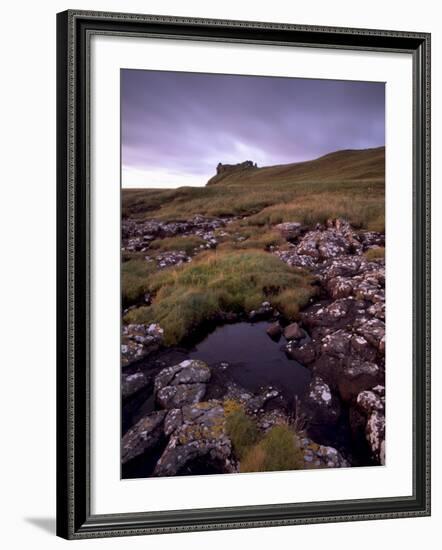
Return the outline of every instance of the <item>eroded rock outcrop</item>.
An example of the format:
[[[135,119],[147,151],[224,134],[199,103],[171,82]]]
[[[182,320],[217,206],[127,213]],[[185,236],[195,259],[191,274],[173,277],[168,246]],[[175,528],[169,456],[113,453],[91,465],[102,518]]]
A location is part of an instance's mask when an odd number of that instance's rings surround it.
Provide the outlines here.
[[[121,389],[123,400],[131,396],[147,386],[149,381],[147,377],[144,372],[138,372],[127,374],[123,372],[121,378]]]
[[[215,248],[218,243],[215,235],[215,231],[224,227],[236,219],[235,217],[222,218],[218,217],[206,217],[198,214],[185,221],[181,221],[139,220],[130,218],[122,220],[122,252],[144,252],[149,251],[152,241],[172,237],[179,237],[192,236],[199,237],[203,242],[200,246],[203,248]]]
[[[341,410],[340,403],[336,396],[332,392],[330,387],[320,376],[315,376],[312,380],[301,402],[301,409],[302,413],[308,421],[309,424],[321,426],[334,425],[338,422]]]
[[[154,351],[158,350],[163,341],[164,330],[157,324],[154,323],[150,324],[133,324],[123,325],[122,333],[121,354],[121,360],[122,366],[126,366],[130,363],[134,361],[145,357]]]
[[[163,423],[166,413],[165,411],[156,411],[142,418],[130,429],[126,433],[122,438],[121,451],[121,460],[123,464],[150,450],[158,444],[163,436]]]
[[[314,378],[303,402],[304,413],[315,423],[331,423],[337,414],[337,409],[326,407],[327,403],[342,402],[349,407],[350,424],[355,435],[362,432],[369,445],[373,459],[377,462],[383,463],[385,423],[384,413],[378,408],[370,413],[361,408],[365,393],[383,385],[385,374],[385,267],[383,258],[370,260],[363,254],[366,250],[384,245],[384,237],[381,233],[356,231],[345,220],[328,220],[324,226],[319,225],[313,230],[304,232],[291,241],[288,248],[274,252],[284,261],[290,265],[308,269],[317,276],[322,290],[320,300],[304,309],[300,315],[301,323],[311,337],[307,341],[291,339],[286,346],[286,354],[313,369]],[[335,415],[326,413],[330,410],[335,410]]]
[[[231,442],[226,433],[225,428],[226,420],[223,406],[216,402],[202,402],[194,405],[189,405],[169,411],[165,422],[166,430],[170,438],[165,450],[158,461],[154,472],[154,476],[171,476],[183,473],[198,459],[203,459],[206,467],[222,473],[236,472],[236,466],[232,456],[232,447]]]
[[[350,467],[350,463],[333,447],[319,444],[307,437],[301,437],[299,440],[299,446],[303,455],[305,469],[334,468]]]
[[[365,429],[365,435],[374,459],[381,464],[385,464],[385,387],[381,385],[377,385],[370,391],[363,391],[357,397],[357,406],[366,418]]]
[[[155,381],[154,389],[157,402],[162,408],[167,409],[176,408],[201,402],[206,392],[206,385],[211,376],[211,372],[207,364],[202,361],[196,360],[185,360],[178,364],[167,368],[163,370],[156,376]]]

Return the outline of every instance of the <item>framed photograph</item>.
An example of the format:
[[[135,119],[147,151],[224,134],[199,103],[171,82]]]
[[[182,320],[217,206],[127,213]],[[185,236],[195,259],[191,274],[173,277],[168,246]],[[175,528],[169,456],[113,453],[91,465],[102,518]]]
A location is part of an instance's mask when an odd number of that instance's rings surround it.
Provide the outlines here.
[[[58,333],[57,430],[57,534],[69,539],[422,516],[430,514],[430,226],[430,37],[427,33],[321,27],[67,10],[57,16]]]

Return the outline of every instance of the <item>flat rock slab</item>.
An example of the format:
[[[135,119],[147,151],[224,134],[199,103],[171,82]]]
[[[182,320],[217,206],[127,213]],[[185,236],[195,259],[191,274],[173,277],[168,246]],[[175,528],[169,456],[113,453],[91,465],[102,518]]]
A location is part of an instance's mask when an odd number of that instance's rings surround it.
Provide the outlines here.
[[[157,411],[140,419],[122,438],[121,456],[121,460],[123,464],[144,453],[158,444],[163,435],[163,423],[166,413],[165,411]]]
[[[185,360],[178,364],[164,369],[155,377],[155,391],[157,392],[161,389],[167,386],[183,384],[206,383],[210,380],[211,372],[208,366],[205,362],[198,360]]]
[[[156,397],[158,404],[165,409],[172,409],[181,407],[187,405],[195,404],[199,402],[204,398],[206,391],[206,384],[202,383],[197,383],[193,384],[183,384],[166,386],[157,392]]]
[[[199,360],[185,360],[178,364],[164,369],[156,376],[154,389],[157,402],[162,408],[169,409],[179,408],[185,405],[191,405],[199,402],[204,398],[207,388],[206,383],[210,380],[211,372],[207,364]]]
[[[121,383],[122,395],[123,399],[125,399],[136,393],[140,390],[144,388],[150,382],[146,376],[143,372],[137,372],[132,374],[122,374]]]

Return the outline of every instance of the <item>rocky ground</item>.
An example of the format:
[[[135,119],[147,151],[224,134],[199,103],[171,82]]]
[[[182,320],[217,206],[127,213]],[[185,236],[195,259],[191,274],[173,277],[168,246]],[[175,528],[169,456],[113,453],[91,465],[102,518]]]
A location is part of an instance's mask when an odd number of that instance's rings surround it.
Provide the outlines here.
[[[123,428],[122,451],[123,472],[145,461],[147,475],[164,476],[198,473],[238,472],[240,464],[226,430],[226,420],[231,402],[239,403],[264,433],[277,424],[291,425],[306,468],[339,467],[363,464],[385,464],[385,267],[383,258],[368,260],[367,251],[384,246],[384,234],[355,230],[345,220],[337,219],[311,229],[296,223],[286,223],[275,226],[287,242],[282,247],[271,247],[269,251],[291,266],[305,267],[316,276],[320,290],[318,297],[301,312],[298,322],[288,324],[268,302],[248,314],[249,320],[272,319],[267,330],[269,337],[277,339],[283,332],[287,342],[284,351],[292,358],[311,369],[312,380],[305,394],[297,401],[295,410],[282,396],[277,387],[265,387],[255,394],[233,382],[222,365],[210,366],[200,361],[186,359],[185,353],[162,349],[163,333],[159,324],[124,326],[122,342],[122,386],[123,410],[131,410],[134,422]],[[136,222],[128,219],[123,222],[123,251],[146,253],[146,261],[156,261],[158,270],[189,261],[193,257],[183,251],[150,254],[149,247],[153,239],[195,235],[205,242],[192,253],[217,246],[220,232],[234,219],[195,217],[185,222]],[[152,405],[142,415],[135,412],[142,406],[148,395]],[[347,445],[341,445],[340,438],[344,431]]]
[[[385,270],[384,259],[369,261],[364,254],[367,250],[384,245],[384,235],[372,232],[355,232],[345,220],[330,220],[326,226],[318,226],[313,230],[304,230],[297,224],[284,224],[280,228],[294,244],[287,250],[274,252],[289,265],[307,267],[318,276],[321,287],[320,299],[301,312],[301,324],[308,335],[308,339],[295,339],[287,344],[287,354],[311,368],[314,375],[309,390],[303,400],[303,410],[311,426],[337,425],[343,407],[347,411],[352,437],[356,442],[367,441],[373,462],[384,464],[385,456]]]
[[[131,463],[151,452],[159,453],[156,464],[151,465],[150,476],[168,476],[195,473],[233,473],[239,471],[239,463],[226,430],[226,418],[232,403],[241,404],[248,415],[254,419],[263,433],[280,424],[290,425],[294,418],[289,414],[278,390],[268,387],[255,395],[227,379],[222,379],[204,362],[196,360],[186,360],[160,370],[154,378],[153,389],[157,409],[143,416],[125,432],[122,441],[122,468]],[[340,467],[349,465],[340,453],[334,448],[316,443],[305,435],[294,435],[303,453],[306,468]],[[138,392],[141,386],[133,386],[133,392]],[[220,396],[211,397],[214,393]]]
[[[163,222],[150,220],[146,221],[127,219],[122,220],[122,252],[146,252],[145,260],[155,262],[159,270],[167,267],[191,261],[191,256],[205,249],[215,248],[218,243],[215,232],[236,220],[236,217],[222,218],[210,218],[197,215],[187,221]],[[202,240],[201,244],[195,247],[192,254],[188,254],[183,250],[176,250],[159,253],[149,249],[153,240],[174,237],[192,236],[198,237]]]

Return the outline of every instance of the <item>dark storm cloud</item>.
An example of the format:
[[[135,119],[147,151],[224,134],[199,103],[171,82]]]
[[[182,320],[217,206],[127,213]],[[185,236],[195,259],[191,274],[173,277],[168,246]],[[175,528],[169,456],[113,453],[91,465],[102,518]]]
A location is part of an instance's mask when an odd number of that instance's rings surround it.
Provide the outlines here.
[[[384,114],[384,83],[379,83],[205,74],[151,71],[122,70],[122,141],[123,185],[131,184],[125,181],[124,168],[147,173],[169,174],[173,187],[181,178],[188,184],[190,175],[196,185],[204,184],[213,173],[218,162],[238,162],[249,159],[261,165],[279,164],[311,159],[339,149],[376,147],[385,143]]]

